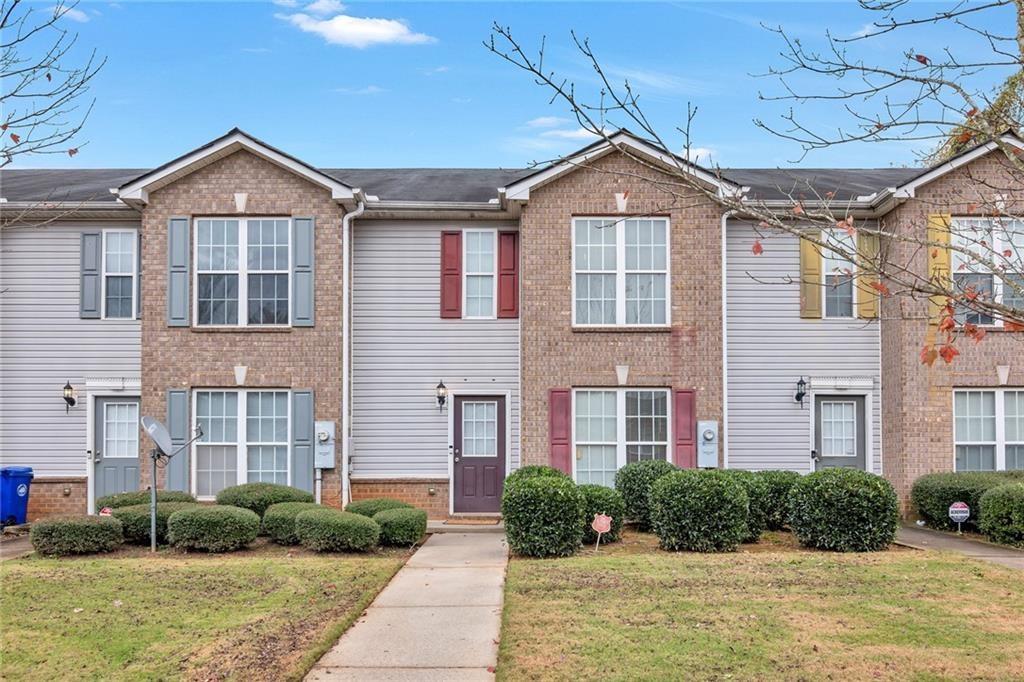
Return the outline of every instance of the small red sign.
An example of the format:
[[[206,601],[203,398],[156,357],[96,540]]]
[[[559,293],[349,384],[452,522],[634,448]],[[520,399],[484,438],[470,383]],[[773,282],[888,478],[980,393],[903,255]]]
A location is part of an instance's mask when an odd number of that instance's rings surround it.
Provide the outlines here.
[[[592,524],[592,529],[597,533],[602,534],[610,532],[612,523],[612,517],[602,514],[595,514]]]
[[[970,516],[970,508],[965,502],[953,502],[949,508],[948,513],[951,520],[957,523],[961,523],[967,521]]]
[[[104,507],[99,511],[99,515],[102,516],[112,516],[112,509],[109,507]]]

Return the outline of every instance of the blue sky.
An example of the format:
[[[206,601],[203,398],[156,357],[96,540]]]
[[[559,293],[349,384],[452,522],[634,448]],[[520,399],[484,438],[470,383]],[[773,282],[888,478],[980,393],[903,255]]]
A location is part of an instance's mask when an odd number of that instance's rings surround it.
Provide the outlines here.
[[[688,101],[700,108],[693,128],[694,145],[711,151],[716,162],[726,166],[783,166],[799,156],[799,148],[755,128],[752,118],[774,121],[785,107],[757,101],[758,90],[779,91],[772,80],[752,76],[778,60],[780,41],[759,24],[781,25],[807,42],[819,38],[827,26],[840,35],[854,34],[870,19],[851,2],[815,3],[344,3],[333,0],[279,0],[275,2],[82,2],[66,21],[84,47],[96,47],[109,61],[92,85],[97,104],[86,126],[80,153],[73,159],[55,156],[19,160],[18,167],[147,167],[160,164],[237,126],[315,165],[339,167],[432,166],[522,166],[586,145],[563,105],[555,103],[528,76],[489,53],[483,46],[493,20],[512,27],[517,38],[534,47],[547,35],[549,65],[576,81],[579,91],[596,92],[593,74],[571,45],[570,29],[587,37],[613,76],[628,77],[640,92],[649,116],[667,133],[684,121]],[[914,144],[818,151],[803,162],[808,166],[880,166],[913,162]],[[909,46],[885,38],[872,47],[881,56],[898,55]],[[953,37],[936,30],[919,36],[928,45],[948,45]],[[810,120],[827,123],[835,113],[808,107]],[[681,135],[665,135],[681,145]]]

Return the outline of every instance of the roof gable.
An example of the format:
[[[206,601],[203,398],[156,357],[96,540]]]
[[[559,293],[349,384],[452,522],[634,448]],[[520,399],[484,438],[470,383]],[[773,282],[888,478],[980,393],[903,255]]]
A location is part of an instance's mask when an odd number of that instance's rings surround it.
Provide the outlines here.
[[[942,163],[933,166],[920,172],[902,184],[888,190],[896,199],[915,198],[916,190],[920,187],[930,183],[963,166],[967,165],[999,148],[999,141],[991,140],[966,150]],[[1013,133],[1007,133],[1001,136],[1000,141],[1018,148],[1024,150],[1024,141]]]

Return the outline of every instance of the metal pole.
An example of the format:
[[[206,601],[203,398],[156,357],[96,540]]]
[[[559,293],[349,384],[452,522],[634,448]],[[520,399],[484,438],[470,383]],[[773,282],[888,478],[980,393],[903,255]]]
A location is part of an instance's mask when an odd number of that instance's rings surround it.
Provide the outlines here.
[[[156,489],[157,467],[157,461],[158,455],[156,449],[152,449],[150,454],[152,462],[151,489],[151,521],[150,525],[151,537],[151,553],[157,552],[157,539],[156,535],[157,519],[157,494]]]

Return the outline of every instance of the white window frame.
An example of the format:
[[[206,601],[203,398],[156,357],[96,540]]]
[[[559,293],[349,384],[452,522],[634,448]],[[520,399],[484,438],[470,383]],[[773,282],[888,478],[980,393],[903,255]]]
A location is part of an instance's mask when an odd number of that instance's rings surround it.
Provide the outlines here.
[[[578,442],[576,433],[577,397],[578,393],[595,392],[612,392],[616,394],[616,471],[627,464],[626,416],[626,392],[663,392],[666,398],[666,444],[665,457],[666,461],[672,462],[674,446],[673,425],[674,410],[672,389],[654,386],[600,387],[596,386],[575,388],[571,392],[571,402],[572,474],[573,480],[577,481],[577,447],[581,445],[608,445],[612,443],[595,441],[582,443]]]
[[[952,451],[952,470],[957,472],[956,463],[956,446],[961,445],[993,445],[992,441],[957,441],[956,434],[956,395],[963,393],[993,393],[995,402],[995,471],[1006,471],[1006,446],[1022,444],[1022,442],[1007,443],[1006,436],[1005,393],[1019,393],[1024,397],[1024,388],[963,387],[952,391],[953,444]]]
[[[133,229],[104,229],[102,233],[101,256],[101,320],[135,320],[138,316],[138,278],[139,246],[138,231]],[[110,234],[128,234],[132,236],[132,249],[131,294],[132,298],[131,309],[131,317],[108,317],[106,296],[107,290],[107,276],[126,276],[128,273],[107,273],[107,241]]]
[[[467,228],[462,230],[461,238],[462,244],[461,263],[462,279],[461,283],[462,295],[461,305],[462,309],[462,319],[477,320],[484,320],[497,319],[498,277],[498,230],[491,228]],[[492,305],[490,314],[481,316],[471,316],[467,314],[467,306],[468,292],[467,279],[471,276],[490,276],[492,280]],[[482,272],[469,272],[468,267],[468,236],[472,233],[486,233],[491,234],[493,247],[492,256],[492,269],[490,273]]]
[[[196,328],[236,328],[241,327],[264,328],[291,328],[294,313],[293,296],[293,280],[292,276],[294,259],[293,228],[293,218],[286,216],[199,216],[192,220],[192,261],[195,265],[192,276],[192,326]],[[248,274],[285,274],[288,279],[288,322],[284,324],[264,324],[248,323]],[[198,318],[198,280],[200,274],[236,274],[238,278],[238,320],[236,324],[200,324]],[[254,221],[267,220],[287,220],[288,254],[288,265],[286,271],[261,269],[250,272],[248,266],[248,224],[250,220]],[[198,254],[199,221],[210,220],[239,221],[238,245],[239,253],[237,270],[200,270]]]
[[[133,458],[138,459],[140,450],[139,445],[139,419],[140,403],[136,400],[129,401],[108,401],[103,404],[103,413],[101,417],[103,424],[103,441],[101,445],[103,458],[120,459],[128,459]],[[134,451],[130,451],[129,455],[111,455],[107,443],[109,436],[109,426],[113,423],[118,423],[108,421],[107,416],[107,409],[113,407],[135,407],[135,419],[130,422],[134,427],[131,432],[134,437]]]
[[[992,255],[989,259],[998,258],[1007,249],[1014,249],[1013,244],[1004,239],[1005,231],[997,229],[994,225],[995,221],[1002,220],[1021,223],[1020,229],[1024,230],[1024,219],[1008,217],[984,218],[965,216],[952,216],[950,223],[950,243],[955,246],[970,249],[970,244],[961,245],[957,243],[959,232],[957,228],[958,223],[970,222],[975,223],[988,221],[991,225],[992,244],[989,250]],[[950,277],[960,274],[975,274],[992,276],[992,299],[994,303],[1001,304],[1004,296],[1004,287],[1003,278],[998,274],[990,270],[982,270],[979,263],[974,266],[979,269],[960,270],[954,266],[954,261],[960,256],[959,252],[950,252]],[[978,327],[995,328],[1002,328],[1004,324],[1004,319],[994,319],[991,323],[979,324]],[[1024,275],[1024,267],[1019,271],[1012,271],[1008,274]],[[1021,259],[1024,266],[1024,252],[1016,254]]]
[[[672,293],[671,268],[671,219],[664,216],[596,216],[574,216],[570,223],[571,279],[571,316],[573,328],[623,328],[658,329],[671,327]],[[576,258],[576,223],[582,220],[610,221],[615,230],[616,244],[616,267],[614,271],[581,271],[577,269]],[[643,220],[662,221],[665,225],[665,241],[666,257],[664,270],[626,270],[626,235],[625,224],[626,220]],[[577,274],[613,274],[615,278],[616,304],[616,321],[612,323],[591,324],[578,322],[576,314],[576,286]],[[665,274],[665,323],[660,323],[626,324],[626,274]]]
[[[237,393],[238,411],[236,418],[236,443],[226,442],[194,441],[190,447],[190,490],[197,499],[203,501],[215,500],[215,496],[198,496],[197,491],[197,455],[199,447],[203,445],[234,445],[236,449],[236,484],[240,485],[248,482],[248,465],[247,452],[248,446],[273,445],[278,447],[279,443],[249,442],[247,438],[246,426],[247,410],[247,396],[251,393],[286,393],[287,432],[286,443],[286,484],[290,486],[293,480],[292,461],[292,435],[293,431],[292,414],[292,390],[283,388],[270,388],[244,389],[216,387],[192,388],[191,395],[191,418],[193,426],[198,424],[197,409],[197,394],[205,392]]]
[[[835,253],[834,249],[823,249],[820,255],[821,261],[821,313],[823,319],[848,320],[857,318],[858,297],[858,289],[856,276],[857,270],[855,263],[850,262],[850,277],[852,294],[851,299],[851,315],[829,315],[827,301],[828,292],[831,287],[827,282],[827,278],[831,275],[841,274],[826,269],[826,264],[829,259],[825,251],[830,251]],[[823,230],[823,240],[826,244],[833,243],[840,245],[842,240],[847,238],[854,240],[854,249],[856,249],[856,237],[834,236],[840,231],[835,229]]]

